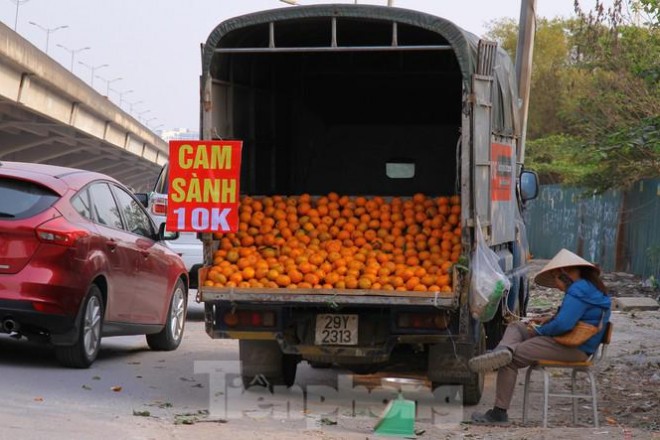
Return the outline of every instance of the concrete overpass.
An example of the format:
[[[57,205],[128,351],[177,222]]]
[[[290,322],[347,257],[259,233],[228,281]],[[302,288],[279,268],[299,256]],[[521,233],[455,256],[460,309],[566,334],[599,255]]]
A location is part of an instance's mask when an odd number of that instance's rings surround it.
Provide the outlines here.
[[[146,127],[4,24],[0,23],[0,160],[52,164],[96,171],[112,176],[137,190],[146,190],[153,184],[162,165],[167,161],[168,151],[167,143]]]

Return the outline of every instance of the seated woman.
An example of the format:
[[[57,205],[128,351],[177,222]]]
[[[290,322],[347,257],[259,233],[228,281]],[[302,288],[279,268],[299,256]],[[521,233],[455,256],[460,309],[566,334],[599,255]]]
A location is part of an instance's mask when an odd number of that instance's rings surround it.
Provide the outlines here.
[[[473,413],[472,418],[473,423],[490,424],[508,424],[508,411],[515,387],[518,370],[529,366],[539,360],[551,360],[569,362],[585,361],[595,352],[604,334],[610,315],[611,301],[605,286],[600,278],[600,271],[596,266],[563,248],[535,277],[535,282],[539,285],[557,288],[565,292],[561,306],[555,315],[541,325],[537,322],[529,325],[519,322],[509,324],[500,343],[493,351],[470,359],[469,366],[473,371],[483,372],[497,370],[496,394],[494,407],[484,413]],[[598,327],[600,331],[578,347],[571,347],[560,344],[553,338],[571,331],[580,320]]]

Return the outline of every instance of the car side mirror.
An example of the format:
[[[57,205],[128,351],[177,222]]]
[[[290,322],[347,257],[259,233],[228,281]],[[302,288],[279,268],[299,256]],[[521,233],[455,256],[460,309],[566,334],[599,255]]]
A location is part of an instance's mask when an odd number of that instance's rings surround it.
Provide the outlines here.
[[[178,239],[179,237],[179,233],[178,231],[172,232],[166,230],[166,225],[164,221],[163,223],[161,223],[159,228],[158,235],[159,240],[165,240],[169,241]]]
[[[137,199],[145,208],[148,207],[149,198],[147,193],[136,193],[134,194]]]
[[[527,170],[523,170],[520,176],[520,191],[521,197],[524,202],[535,199],[538,195],[538,177],[536,173],[532,171]]]

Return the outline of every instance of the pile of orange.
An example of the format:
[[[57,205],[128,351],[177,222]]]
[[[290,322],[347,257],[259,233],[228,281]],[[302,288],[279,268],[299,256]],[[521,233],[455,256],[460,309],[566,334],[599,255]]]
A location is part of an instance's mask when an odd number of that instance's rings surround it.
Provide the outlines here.
[[[250,288],[314,288],[452,292],[450,269],[461,255],[460,196],[430,198],[422,194],[415,194],[412,198],[352,197],[331,193],[326,196],[315,197],[305,194],[297,196],[245,197],[241,199],[239,229],[238,233],[216,234],[218,248],[204,284],[208,286]]]

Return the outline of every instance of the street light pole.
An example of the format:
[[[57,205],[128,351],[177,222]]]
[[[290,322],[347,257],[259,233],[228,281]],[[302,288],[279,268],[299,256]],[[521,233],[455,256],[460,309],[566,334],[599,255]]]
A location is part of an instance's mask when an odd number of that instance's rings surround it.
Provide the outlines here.
[[[75,54],[86,50],[90,50],[92,48],[88,46],[77,49],[71,49],[67,47],[57,43],[57,47],[59,47],[70,53],[71,55],[70,71],[73,72],[74,60]]]
[[[31,0],[11,0],[12,2],[16,4],[15,21],[14,27],[14,31],[17,32],[17,27],[19,12],[19,8],[22,4],[26,3]]]
[[[127,102],[129,105],[129,113],[133,114],[133,108],[139,104],[141,104],[144,102],[141,100],[133,102]]]
[[[118,77],[108,80],[110,79],[106,79],[98,75],[95,76],[105,82],[106,82],[106,97],[110,98],[109,97],[110,85],[115,82],[123,79],[122,77]]]
[[[33,25],[46,32],[46,38],[45,53],[48,54],[49,44],[49,38],[50,34],[62,29],[68,28],[70,26],[66,25],[58,26],[54,28],[47,28],[35,22],[29,20],[29,24]]]
[[[90,69],[91,73],[91,77],[90,86],[93,88],[95,73],[96,70],[106,67],[109,67],[109,64],[105,64],[97,65],[96,66],[85,63],[79,60],[78,64],[82,65],[87,68]]]
[[[147,109],[141,112],[137,113],[137,117],[138,121],[140,121],[142,116],[143,115],[150,112],[150,111],[151,110]]]
[[[119,96],[119,107],[122,108],[124,100],[123,97],[126,95],[134,92],[135,91],[131,89],[126,91],[121,92],[117,90],[112,90],[115,91]]]

